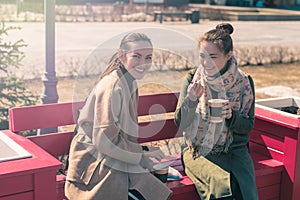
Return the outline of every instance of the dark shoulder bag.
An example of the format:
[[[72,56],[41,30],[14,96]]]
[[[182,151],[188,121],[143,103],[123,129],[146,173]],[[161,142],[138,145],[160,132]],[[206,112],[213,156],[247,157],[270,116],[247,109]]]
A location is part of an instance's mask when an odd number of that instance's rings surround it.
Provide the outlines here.
[[[69,164],[69,154],[68,154],[70,147],[71,143],[70,141],[70,143],[67,148],[65,152],[60,158],[59,160],[62,162],[62,166],[57,172],[57,174],[61,174],[66,175],[66,171],[67,171]],[[76,124],[76,125],[73,132],[71,141],[72,141],[72,140],[77,133],[78,131],[78,124]]]

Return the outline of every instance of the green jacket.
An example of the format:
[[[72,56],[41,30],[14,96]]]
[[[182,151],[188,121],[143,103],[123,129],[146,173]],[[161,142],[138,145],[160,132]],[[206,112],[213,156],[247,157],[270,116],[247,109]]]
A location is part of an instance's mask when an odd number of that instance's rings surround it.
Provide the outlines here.
[[[228,153],[214,154],[208,154],[205,158],[197,159],[195,161],[187,156],[188,152],[184,152],[183,160],[186,172],[195,183],[199,194],[202,199],[217,198],[224,197],[231,194],[227,191],[226,184],[228,184],[229,174],[232,173],[236,178],[239,184],[244,200],[254,200],[258,199],[257,191],[256,187],[253,163],[248,150],[247,146],[249,139],[249,132],[254,128],[254,119],[255,101],[254,99],[249,114],[249,118],[245,118],[239,115],[239,111],[233,111],[231,119],[226,119],[226,124],[233,132],[233,141],[230,146]],[[180,129],[183,130],[189,126],[193,119],[198,102],[199,101],[191,101],[187,96],[187,89],[192,80],[196,70],[192,69],[187,75],[185,80],[184,80],[177,107],[175,114],[175,122]],[[254,94],[254,84],[251,76],[248,76]],[[221,183],[223,179],[223,186]]]

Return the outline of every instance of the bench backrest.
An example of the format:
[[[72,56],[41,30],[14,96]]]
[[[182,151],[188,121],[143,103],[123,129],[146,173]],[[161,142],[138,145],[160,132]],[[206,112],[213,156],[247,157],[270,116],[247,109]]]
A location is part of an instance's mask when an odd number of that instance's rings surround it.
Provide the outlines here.
[[[182,134],[177,128],[174,122],[173,114],[165,115],[165,114],[174,112],[177,104],[179,93],[171,93],[163,93],[143,95],[139,96],[138,115],[146,118],[139,121],[139,142],[141,143],[173,138],[182,136]],[[29,106],[13,108],[9,110],[9,128],[12,132],[16,132],[37,129],[41,129],[71,125],[75,125],[78,115],[78,111],[84,104],[84,102],[71,102],[67,103],[60,103]],[[281,128],[267,121],[260,120],[260,113],[259,109],[256,109],[256,117],[255,126],[250,135],[250,149],[258,153],[283,162],[284,154],[284,142],[285,136],[289,135],[287,129],[280,131]],[[72,130],[70,130],[28,137],[51,154],[57,156],[65,154],[72,137]],[[281,133],[280,135],[275,133]],[[163,114],[162,116],[158,114]]]
[[[62,126],[74,124],[78,116],[77,112],[84,104],[84,102],[71,102],[67,103],[48,104],[29,106],[19,107],[13,108],[9,110],[9,128],[12,132],[16,132],[30,130],[45,128],[49,128]]]
[[[139,123],[139,142],[147,142],[178,137],[183,135],[179,132],[174,122],[173,115],[167,116],[153,117],[153,115],[171,113],[175,111],[178,99],[179,93],[171,93],[165,93],[142,95],[139,98],[138,112],[139,116],[148,117],[140,122]],[[17,132],[38,129],[40,129],[63,126],[75,124],[78,116],[78,111],[84,104],[84,102],[71,102],[67,103],[61,103],[37,105],[33,106],[28,106],[13,108],[9,109],[9,129],[13,132]],[[72,137],[73,132],[69,130],[65,131],[27,137],[51,154],[57,157],[66,153]]]

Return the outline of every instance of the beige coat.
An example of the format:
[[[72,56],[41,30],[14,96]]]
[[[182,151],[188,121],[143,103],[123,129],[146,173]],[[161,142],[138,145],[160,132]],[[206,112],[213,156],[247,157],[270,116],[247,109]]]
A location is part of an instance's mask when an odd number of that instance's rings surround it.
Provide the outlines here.
[[[86,200],[90,199],[109,200],[126,200],[128,196],[128,189],[135,189],[141,193],[147,200],[168,199],[173,192],[140,165],[142,154],[142,150],[136,139],[138,135],[137,110],[138,93],[135,92],[137,87],[136,82],[131,79],[125,78],[115,71],[109,75],[105,76],[97,85],[88,98],[85,105],[80,112],[78,123],[79,126],[78,133],[73,139],[70,150],[69,166],[65,188],[66,197],[71,200]],[[128,87],[128,83],[132,83],[132,87]]]

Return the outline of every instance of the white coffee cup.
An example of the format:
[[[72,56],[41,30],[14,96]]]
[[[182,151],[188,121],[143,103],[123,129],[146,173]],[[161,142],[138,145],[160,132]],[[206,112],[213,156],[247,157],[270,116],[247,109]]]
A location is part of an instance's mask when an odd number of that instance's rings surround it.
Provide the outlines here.
[[[168,176],[169,164],[170,163],[167,162],[163,163],[159,163],[153,166],[154,170],[155,170],[154,172],[154,176],[161,180],[164,183],[168,182],[167,181]]]
[[[209,113],[210,121],[213,123],[219,123],[223,122],[222,111],[223,106],[229,101],[225,99],[210,99],[209,101],[208,99]]]

